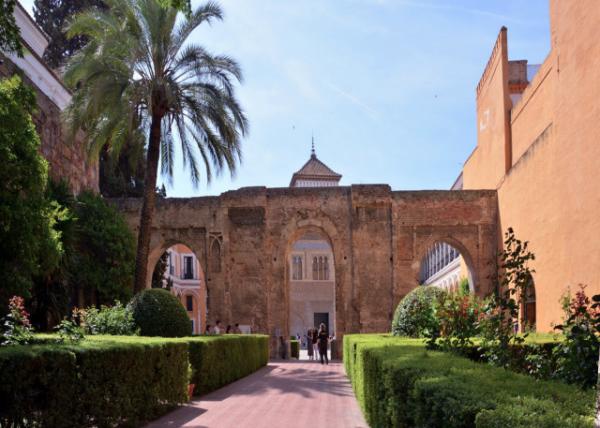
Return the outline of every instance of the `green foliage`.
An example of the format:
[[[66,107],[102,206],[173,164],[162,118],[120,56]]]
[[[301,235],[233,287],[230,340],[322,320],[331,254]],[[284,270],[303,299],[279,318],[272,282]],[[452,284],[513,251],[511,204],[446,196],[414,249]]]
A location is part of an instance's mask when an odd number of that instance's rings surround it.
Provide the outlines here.
[[[147,289],[134,296],[129,305],[132,312],[136,325],[140,330],[140,335],[145,336],[180,337],[192,335],[192,328],[190,320],[185,309],[179,300],[168,291],[161,289]]]
[[[133,276],[135,260],[135,240],[123,218],[114,208],[106,203],[101,196],[88,192],[82,192],[76,199],[75,214],[77,218],[76,229],[76,239],[74,250],[70,256],[69,274],[71,283],[82,288],[90,300],[94,300],[98,303],[107,303],[112,302],[116,299],[123,300],[129,300],[133,287]]]
[[[133,316],[132,310],[128,307],[122,305],[119,301],[115,301],[114,306],[108,306],[102,305],[100,309],[93,307],[82,310],[82,323],[85,327],[88,333],[95,335],[136,335],[137,329]]]
[[[439,323],[435,315],[435,308],[436,302],[445,296],[446,292],[440,288],[428,286],[419,286],[407,294],[400,302],[395,312],[392,324],[392,332],[394,335],[414,337],[423,337],[439,331]]]
[[[484,314],[479,324],[482,340],[481,347],[487,360],[492,364],[499,366],[506,367],[510,366],[510,346],[523,342],[525,335],[518,335],[518,324],[519,306],[524,302],[532,283],[532,274],[536,271],[529,267],[529,263],[535,259],[534,255],[528,248],[528,242],[517,239],[512,227],[505,233],[504,250],[499,254],[501,275],[496,295],[489,298],[483,308]]]
[[[160,341],[149,339],[143,341],[105,340],[92,342],[85,340],[76,345],[44,345],[7,347],[0,350],[0,426],[98,427],[123,426],[140,426],[143,422],[162,415],[178,404],[187,401],[187,376],[188,360],[187,345],[183,343]]]
[[[291,356],[291,358],[294,358],[299,359],[300,355],[300,342],[297,340],[290,340]]]
[[[84,339],[84,334],[83,329],[72,321],[65,319],[54,329],[58,332],[60,342],[74,344],[79,342]]]
[[[34,0],[33,11],[35,21],[44,31],[49,37],[49,42],[47,47],[44,52],[44,60],[51,68],[56,69],[62,66],[66,60],[72,56],[84,46],[88,42],[85,37],[78,36],[71,38],[67,38],[65,28],[67,21],[77,14],[92,7],[104,9],[105,5],[103,1],[99,0]]]
[[[476,363],[462,357],[444,352],[428,351],[422,340],[379,335],[344,335],[344,364],[368,423],[379,428],[420,426],[427,427],[524,427],[534,426],[539,428],[556,427],[593,427],[594,393],[590,391],[583,391],[573,386],[551,381],[537,381],[527,376],[511,372],[504,369]]]
[[[3,274],[3,282],[0,292],[1,311],[4,312],[4,305],[10,296],[17,295],[29,297],[33,282],[33,277],[50,268],[59,258],[61,251],[57,234],[53,227],[53,220],[60,209],[56,206],[49,204],[45,196],[48,170],[47,162],[39,153],[40,143],[31,115],[36,105],[33,91],[24,85],[18,75],[11,78],[0,80],[0,134],[2,138],[0,149],[0,269]]]
[[[569,305],[569,316],[563,324],[554,328],[562,330],[565,337],[554,349],[554,357],[556,361],[556,367],[555,377],[569,383],[574,383],[586,388],[595,386],[598,378],[598,359],[600,344],[598,337],[600,330],[600,295],[593,296],[593,304],[585,293],[585,286],[580,284],[579,288]]]
[[[1,345],[12,345],[27,344],[31,342],[33,338],[32,330],[28,314],[24,307],[24,299],[18,296],[13,296],[9,302],[9,313],[4,317],[2,338]]]
[[[20,31],[18,26],[15,21],[14,14],[14,9],[16,5],[16,0],[3,0],[0,3],[0,51],[11,52],[16,53],[19,57],[23,57],[23,48],[20,39]]]
[[[191,383],[195,384],[195,394],[204,394],[215,390],[227,384],[250,374],[267,364],[269,357],[269,347],[268,336],[258,335],[223,335],[219,336],[196,336],[191,338],[179,339],[186,341],[189,346],[189,356],[194,372]]]
[[[99,160],[99,185],[101,194],[107,197],[141,197],[143,192],[145,169],[145,152],[143,142],[135,139],[130,139],[125,141],[120,151],[116,153],[111,150],[106,146],[102,150]]]
[[[472,338],[478,334],[478,322],[482,315],[482,302],[478,297],[470,293],[467,287],[467,291],[446,294],[436,305],[436,316],[439,322],[440,328],[440,338],[437,342],[437,346],[444,350],[447,350],[459,353],[465,353],[473,344]],[[430,347],[434,344],[430,342]]]

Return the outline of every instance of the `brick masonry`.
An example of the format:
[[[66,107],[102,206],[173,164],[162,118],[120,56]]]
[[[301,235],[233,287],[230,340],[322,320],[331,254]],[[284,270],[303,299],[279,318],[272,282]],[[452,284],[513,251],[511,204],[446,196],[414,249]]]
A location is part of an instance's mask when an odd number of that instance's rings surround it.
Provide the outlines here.
[[[448,242],[460,251],[472,272],[476,293],[483,295],[490,291],[490,275],[494,269],[497,237],[497,197],[495,191],[392,191],[388,185],[355,185],[346,187],[316,188],[278,188],[250,187],[224,193],[216,197],[158,199],[154,218],[148,272],[152,271],[162,252],[175,243],[182,243],[193,249],[205,270],[208,293],[208,318],[212,321],[220,318],[224,325],[236,323],[252,325],[254,332],[289,335],[290,265],[288,261],[292,245],[298,237],[309,231],[320,232],[332,245],[335,265],[336,335],[340,340],[344,333],[388,331],[395,306],[404,295],[417,286],[420,262],[429,247],[436,241]],[[133,231],[138,229],[141,199],[120,199],[113,201],[125,216]],[[216,260],[211,259],[215,242],[220,245]],[[212,271],[210,266],[219,266],[218,272]]]
[[[55,180],[66,180],[74,193],[80,193],[83,189],[99,190],[98,161],[88,160],[88,156],[82,135],[78,135],[72,143],[68,143],[61,119],[61,112],[58,106],[45,94],[22,72],[6,57],[0,54],[1,63],[0,68],[0,78],[15,74],[19,74],[23,81],[34,89],[36,94],[37,109],[33,116],[34,122],[41,141],[41,152],[48,161],[50,177]]]

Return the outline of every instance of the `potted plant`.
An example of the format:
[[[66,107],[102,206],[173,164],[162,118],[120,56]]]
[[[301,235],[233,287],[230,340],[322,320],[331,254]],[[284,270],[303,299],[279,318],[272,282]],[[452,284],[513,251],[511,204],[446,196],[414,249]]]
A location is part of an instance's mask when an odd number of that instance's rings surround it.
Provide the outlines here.
[[[188,377],[188,399],[191,400],[194,394],[195,384],[191,383],[194,376],[194,370],[191,364],[189,362],[188,365],[188,373],[187,371]]]

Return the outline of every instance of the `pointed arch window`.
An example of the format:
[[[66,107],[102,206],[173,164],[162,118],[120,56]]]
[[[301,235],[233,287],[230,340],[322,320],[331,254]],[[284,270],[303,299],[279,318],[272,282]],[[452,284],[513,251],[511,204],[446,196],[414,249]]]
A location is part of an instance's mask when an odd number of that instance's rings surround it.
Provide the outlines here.
[[[213,239],[211,244],[210,251],[210,263],[209,268],[211,273],[217,273],[221,272],[221,247],[219,239]]]
[[[292,279],[295,280],[302,280],[303,278],[303,257],[300,255],[294,255],[292,258]]]

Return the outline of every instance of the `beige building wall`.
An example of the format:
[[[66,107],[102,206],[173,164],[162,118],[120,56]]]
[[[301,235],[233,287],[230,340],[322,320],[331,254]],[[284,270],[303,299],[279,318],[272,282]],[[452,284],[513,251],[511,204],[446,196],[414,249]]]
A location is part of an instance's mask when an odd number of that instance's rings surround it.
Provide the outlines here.
[[[553,324],[560,323],[562,312],[558,301],[569,285],[587,284],[588,295],[600,293],[600,180],[600,42],[600,8],[595,0],[562,1],[552,0],[550,4],[551,32],[551,52],[507,116],[502,114],[502,106],[508,95],[500,65],[508,62],[508,48],[504,29],[500,34],[490,62],[493,70],[486,69],[478,90],[477,106],[478,116],[478,146],[464,165],[463,176],[465,189],[498,189],[500,246],[503,231],[513,226],[518,238],[528,241],[537,258],[532,265],[536,270],[534,277],[537,301],[537,329],[550,332]],[[500,173],[500,166],[507,163],[511,166],[505,174]],[[509,150],[501,150],[502,141],[508,141]]]
[[[177,244],[172,246],[167,250],[170,254],[167,269],[165,273],[165,279],[170,279],[173,283],[171,291],[174,295],[178,297],[193,322],[193,334],[200,334],[205,331],[207,320],[206,302],[207,298],[204,272],[197,257],[190,248],[182,244]],[[184,256],[193,257],[193,264],[194,274],[192,279],[184,279]],[[191,302],[191,311],[189,304]]]

